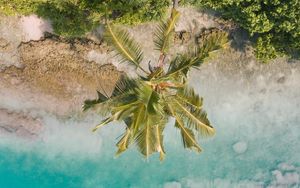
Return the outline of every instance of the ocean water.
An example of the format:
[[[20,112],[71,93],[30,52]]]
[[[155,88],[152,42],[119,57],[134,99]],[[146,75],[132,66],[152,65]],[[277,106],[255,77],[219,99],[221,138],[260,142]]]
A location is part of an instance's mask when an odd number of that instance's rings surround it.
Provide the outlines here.
[[[0,188],[51,188],[55,187],[94,188],[118,187],[123,188],[148,188],[200,188],[204,187],[247,188],[259,187],[294,188],[300,187],[300,73],[299,65],[265,65],[265,68],[258,68],[253,75],[249,76],[246,67],[243,72],[234,71],[235,75],[218,71],[214,65],[208,65],[199,71],[192,72],[190,82],[204,98],[205,107],[209,117],[217,132],[216,137],[199,140],[204,151],[200,155],[183,149],[179,132],[173,128],[172,120],[169,124],[165,132],[166,159],[161,163],[156,154],[145,160],[133,147],[118,158],[114,157],[116,149],[115,144],[124,129],[124,125],[115,123],[102,129],[96,133],[90,133],[91,129],[101,118],[89,113],[85,118],[74,116],[64,119],[60,119],[53,115],[42,112],[34,112],[42,117],[45,129],[39,141],[31,141],[9,136],[0,138]],[[249,63],[249,70],[253,68]]]

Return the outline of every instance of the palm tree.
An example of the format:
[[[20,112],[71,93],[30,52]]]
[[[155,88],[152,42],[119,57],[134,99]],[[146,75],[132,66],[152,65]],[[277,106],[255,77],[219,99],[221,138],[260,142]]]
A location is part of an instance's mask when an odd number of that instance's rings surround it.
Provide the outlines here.
[[[197,68],[201,65],[211,52],[219,49],[227,43],[227,35],[224,31],[214,30],[209,34],[203,36],[201,44],[196,45],[193,50],[188,51],[175,57],[166,63],[166,58],[174,32],[175,24],[179,17],[179,12],[173,7],[170,18],[166,21],[160,23],[155,33],[155,37],[154,41],[156,49],[160,51],[160,55],[157,66],[151,66],[150,63],[147,71],[140,65],[143,59],[143,54],[139,45],[130,37],[129,33],[107,23],[104,38],[106,42],[112,46],[120,59],[120,62],[124,62],[131,66],[134,66],[140,73],[137,78],[130,78],[124,75],[119,80],[111,96],[106,95],[98,92],[98,98],[94,100],[86,100],[83,106],[84,111],[91,108],[96,109],[103,116],[107,117],[92,130],[95,131],[101,127],[113,121],[123,121],[126,125],[126,130],[117,144],[118,150],[116,154],[118,155],[126,150],[132,143],[136,144],[139,151],[146,157],[155,152],[160,152],[160,160],[164,160],[165,152],[163,142],[163,132],[170,117],[175,119],[175,127],[180,131],[184,148],[188,148],[200,152],[201,150],[196,138],[196,134],[203,136],[210,136],[214,135],[215,131],[207,118],[207,113],[202,109],[203,100],[187,83],[187,74],[191,68]]]

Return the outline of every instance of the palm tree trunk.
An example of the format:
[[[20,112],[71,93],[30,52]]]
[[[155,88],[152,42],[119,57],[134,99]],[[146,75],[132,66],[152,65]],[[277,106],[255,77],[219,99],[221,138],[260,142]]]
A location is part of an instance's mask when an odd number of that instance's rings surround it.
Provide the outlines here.
[[[159,67],[163,67],[165,58],[165,54],[162,53],[159,58],[159,62],[158,65]],[[179,0],[173,0],[173,9],[177,9]]]
[[[173,0],[173,7],[175,10],[178,6],[178,4],[179,0]]]

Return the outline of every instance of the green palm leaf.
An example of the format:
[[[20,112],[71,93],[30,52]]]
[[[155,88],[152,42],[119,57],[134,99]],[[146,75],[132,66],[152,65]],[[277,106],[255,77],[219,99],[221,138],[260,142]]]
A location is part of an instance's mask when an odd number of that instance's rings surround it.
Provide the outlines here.
[[[202,36],[200,41],[201,41],[198,47],[195,51],[195,56],[199,58],[199,62],[198,60],[193,66],[199,66],[205,58],[209,57],[210,53],[225,47],[228,43],[228,33],[224,31],[215,29],[212,29],[210,33]]]
[[[177,76],[182,76],[186,77],[189,70],[197,59],[198,58],[191,58],[187,56],[182,55],[177,57],[172,61],[170,63],[166,76],[168,77],[172,76],[179,77]]]
[[[175,98],[176,99],[173,99],[175,104],[177,113],[178,113],[182,116],[180,117],[184,117],[186,124],[188,127],[193,129],[200,133],[202,135],[207,136],[211,136],[215,134],[215,130],[214,129],[210,124],[209,119],[208,121],[206,112],[201,109],[196,109],[187,107],[181,102]]]
[[[85,111],[92,108],[98,113],[104,116],[108,115],[111,111],[113,107],[120,105],[127,102],[131,102],[137,99],[134,97],[133,92],[134,94],[134,90],[137,86],[137,84],[136,80],[132,79],[129,78],[123,75],[118,81],[112,94],[110,97],[104,95],[98,91],[97,90],[98,97],[97,99],[91,100],[85,100],[83,105],[82,107],[84,111]]]
[[[122,105],[116,106],[112,108],[112,115],[114,118],[114,120],[124,120],[132,114],[136,110],[139,103],[139,102],[134,100],[134,101],[123,103]]]
[[[125,75],[122,75],[117,82],[114,89],[112,93],[112,97],[120,95],[124,93],[132,91],[136,88],[138,87],[138,81],[135,79],[130,78]]]
[[[106,41],[107,42],[114,47],[115,50],[117,54],[120,58],[121,62],[127,62],[136,67],[137,68],[139,68],[146,73],[148,73],[140,66],[140,62],[141,62],[143,58],[143,54],[139,45],[135,42],[133,38],[131,38],[128,32],[124,30],[118,28],[118,29],[114,27],[107,24],[105,34],[104,32],[104,37]]]
[[[203,99],[199,97],[199,95],[195,93],[194,89],[185,85],[185,87],[178,89],[178,91],[176,95],[178,101],[180,101],[191,108],[200,109],[202,108]]]
[[[124,102],[126,103],[118,103],[120,104],[112,107],[110,107],[112,115],[108,118],[105,119],[93,129],[93,133],[94,132],[101,127],[113,121],[120,120],[124,120],[130,116],[137,108],[137,106],[138,102],[135,100],[130,101],[132,102],[126,101]]]
[[[172,9],[172,13],[170,18],[167,21],[163,22],[160,23],[157,28],[155,34],[154,42],[157,50],[161,51],[162,54],[166,54],[169,48],[170,44],[170,40],[174,30],[176,22],[178,21],[180,15],[178,11],[176,9]]]
[[[117,144],[118,150],[116,153],[116,155],[120,155],[122,153],[126,150],[127,150],[131,142],[132,138],[132,133],[130,129],[128,128],[126,128],[126,131],[120,140]]]
[[[181,132],[182,140],[185,148],[195,149],[197,152],[201,152],[201,148],[200,147],[196,140],[195,136],[192,130],[188,128],[185,127],[182,120],[177,116],[175,115],[176,121],[175,123],[175,127],[179,128]]]
[[[144,104],[142,103],[140,103],[138,108],[136,109],[132,118],[132,124],[130,126],[131,131],[132,129],[132,133],[134,136],[138,132],[140,127],[144,124],[146,116],[146,108]]]
[[[156,141],[156,151],[160,153],[160,159],[161,161],[164,160],[165,156],[165,152],[163,142],[163,133],[162,135],[166,122],[166,120],[162,120],[162,121],[154,126],[154,129]]]
[[[175,58],[175,59],[170,62],[170,65],[167,73],[166,76],[175,76],[179,74],[182,74],[186,76],[191,67],[197,68],[203,63],[205,59],[209,57],[210,53],[214,51],[218,50],[223,47],[228,43],[228,33],[218,30],[213,30],[212,32],[203,36],[202,39],[201,43],[192,50],[189,50],[187,53]]]
[[[168,103],[168,107],[171,114],[175,119],[175,127],[179,128],[181,132],[182,140],[185,148],[195,149],[197,152],[201,152],[201,149],[197,141],[196,140],[195,136],[192,130],[188,128],[186,128],[183,121],[177,114],[174,107],[173,107],[171,103]]]
[[[101,127],[113,121],[115,119],[112,117],[108,117],[110,118],[107,118],[101,121],[101,123],[96,126],[94,126],[96,127],[92,129],[92,132],[94,132]]]
[[[142,83],[141,82],[140,87],[137,88],[136,92],[139,99],[146,107],[148,113],[153,115],[156,114],[160,114],[164,113],[161,111],[163,111],[162,107],[160,103],[160,97],[158,93],[149,85],[146,83]]]
[[[139,132],[135,140],[139,150],[145,157],[147,157],[157,150],[156,143],[156,141],[155,130],[153,126],[150,122],[149,118],[148,116],[144,127]]]

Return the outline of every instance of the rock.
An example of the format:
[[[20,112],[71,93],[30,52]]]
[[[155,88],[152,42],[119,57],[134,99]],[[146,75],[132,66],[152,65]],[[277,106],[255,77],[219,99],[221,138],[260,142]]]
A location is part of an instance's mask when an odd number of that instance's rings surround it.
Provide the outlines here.
[[[9,43],[6,39],[2,38],[0,38],[0,49],[3,48],[7,47],[9,44]]]
[[[31,40],[39,40],[44,36],[44,32],[53,32],[52,25],[51,27],[50,21],[48,21],[38,17],[37,15],[32,15],[28,16],[23,16],[20,20],[20,24],[23,31],[24,42],[27,42]]]
[[[15,77],[11,78],[10,83],[13,85],[19,85],[22,81],[18,78],[13,78]]]
[[[203,28],[205,28],[216,27],[220,25],[215,21],[213,16],[210,16],[208,15],[212,13],[206,12],[199,13],[199,12],[196,8],[180,7],[178,9],[181,14],[181,15],[177,24],[176,25],[175,30],[176,32],[185,30],[193,32],[196,32],[202,29]]]
[[[248,147],[246,142],[241,141],[239,142],[238,142],[233,145],[233,149],[236,153],[240,154],[244,153],[247,149],[247,147]]]
[[[104,26],[102,25],[98,27],[92,31],[87,33],[86,35],[86,39],[87,38],[93,41],[98,44],[101,44],[103,40],[103,38]]]
[[[285,162],[281,163],[278,165],[278,168],[282,170],[289,171],[296,170],[296,167],[287,163],[283,163]]]
[[[173,182],[168,182],[164,184],[164,188],[181,188],[182,187],[180,183],[175,181]]]
[[[20,66],[19,59],[18,49],[17,49],[21,42],[21,40],[22,32],[18,23],[19,23],[19,19],[16,17],[5,17],[0,15],[0,71],[10,66],[15,66],[19,67]]]
[[[190,41],[192,37],[191,33],[186,31],[179,31],[181,32],[176,32],[175,35],[175,40],[174,38],[175,43],[179,43],[182,44],[186,43]]]
[[[23,113],[10,112],[4,109],[0,109],[0,133],[9,134],[15,134],[13,135],[19,136],[23,138],[28,138],[30,139],[35,138],[38,136],[42,129],[42,125],[40,121],[31,117],[30,115],[22,114]]]
[[[286,80],[285,76],[280,77],[277,81],[277,83],[283,84]]]
[[[287,187],[298,184],[300,183],[300,177],[298,173],[296,172],[292,172],[282,173],[282,172],[278,170],[275,170],[271,173],[274,175],[275,179],[276,180],[272,183],[275,185],[283,187],[284,184],[285,186],[286,187]]]
[[[106,64],[108,64],[109,56],[107,54],[98,52],[99,51],[92,50],[88,52],[86,56],[86,59],[91,62],[95,62],[101,65]]]

